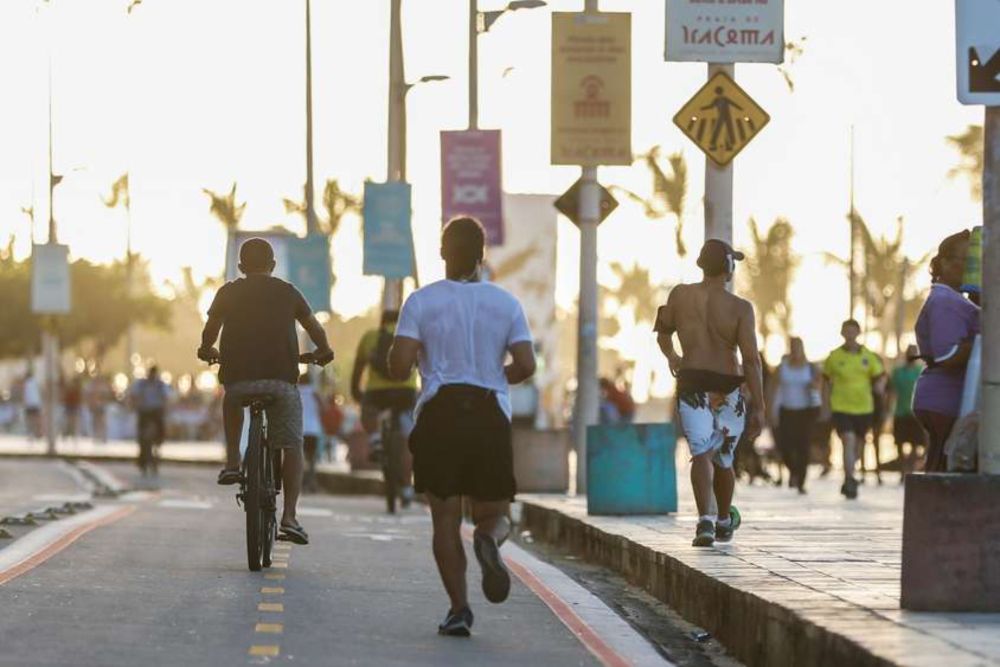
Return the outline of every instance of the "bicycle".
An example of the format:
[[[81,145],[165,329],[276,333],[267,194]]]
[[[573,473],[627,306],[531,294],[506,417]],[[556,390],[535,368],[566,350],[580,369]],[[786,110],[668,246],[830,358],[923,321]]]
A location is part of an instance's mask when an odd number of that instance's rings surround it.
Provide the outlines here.
[[[381,422],[382,460],[383,484],[388,514],[395,514],[397,497],[405,509],[409,504],[409,499],[401,493],[404,486],[402,458],[406,444],[403,434],[401,421],[402,413],[396,409],[390,409],[384,415]]]

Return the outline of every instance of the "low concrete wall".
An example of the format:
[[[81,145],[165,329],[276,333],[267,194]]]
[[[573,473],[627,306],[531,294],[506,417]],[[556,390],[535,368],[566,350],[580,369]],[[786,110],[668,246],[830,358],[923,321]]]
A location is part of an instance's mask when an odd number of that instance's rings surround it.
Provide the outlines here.
[[[692,567],[670,556],[621,536],[607,533],[588,523],[527,500],[523,505],[521,526],[531,531],[534,538],[573,552],[591,562],[611,569],[672,607],[687,620],[707,630],[737,658],[750,666],[785,667],[880,667],[895,664],[872,653],[864,647],[826,628],[822,613],[831,613],[843,618],[854,613],[846,603],[842,609],[823,610],[806,618],[790,609],[762,598],[750,591],[737,588]],[[774,581],[761,581],[762,586],[775,585]]]
[[[571,445],[569,430],[539,430],[515,427],[513,434],[513,452],[514,472],[519,492],[532,493],[566,493],[569,487],[569,467],[568,456]]]

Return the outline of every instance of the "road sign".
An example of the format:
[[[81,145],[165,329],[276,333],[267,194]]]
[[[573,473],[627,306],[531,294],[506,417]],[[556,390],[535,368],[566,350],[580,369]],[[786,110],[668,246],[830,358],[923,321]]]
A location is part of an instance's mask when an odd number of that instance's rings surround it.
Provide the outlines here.
[[[377,183],[365,182],[363,211],[364,227],[363,275],[379,275],[391,279],[402,279],[413,275],[415,266],[411,223],[411,188],[408,183],[400,182]]]
[[[729,76],[720,72],[710,79],[681,109],[674,117],[674,123],[712,160],[721,167],[727,165],[761,130],[770,120],[769,115]]]
[[[32,271],[31,294],[32,312],[39,314],[68,314],[71,308],[71,291],[70,268],[68,257],[68,246],[57,244],[35,244],[32,249]]]
[[[578,226],[580,225],[579,210],[580,192],[583,182],[581,178],[553,203],[556,209]],[[598,184],[600,195],[600,216],[597,223],[603,222],[618,206],[618,202],[603,185]]]
[[[784,0],[759,0],[739,2],[707,2],[703,0],[666,0],[666,31],[665,60],[719,63],[754,62],[781,63],[784,58]]]
[[[958,98],[961,103],[972,105],[1000,106],[1000,0],[956,0],[957,58],[957,72]]]
[[[552,54],[551,163],[557,165],[630,165],[633,160],[631,145],[631,15],[627,13],[573,13],[557,12],[552,15]]]
[[[305,237],[290,237],[286,242],[287,246],[286,251],[289,279],[301,292],[312,309],[316,312],[330,312],[331,272],[330,241],[327,236],[320,234],[312,234]]]
[[[499,130],[441,131],[442,197],[442,222],[464,215],[474,217],[482,223],[486,231],[488,245],[495,246],[504,244],[504,228],[501,175],[501,134]]]

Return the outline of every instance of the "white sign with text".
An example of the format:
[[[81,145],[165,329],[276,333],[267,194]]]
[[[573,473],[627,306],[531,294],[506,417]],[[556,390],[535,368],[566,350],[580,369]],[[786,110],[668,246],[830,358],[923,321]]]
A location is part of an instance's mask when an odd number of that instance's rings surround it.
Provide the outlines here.
[[[666,37],[665,60],[674,61],[721,63],[754,62],[781,63],[784,58],[784,0],[666,0]]]

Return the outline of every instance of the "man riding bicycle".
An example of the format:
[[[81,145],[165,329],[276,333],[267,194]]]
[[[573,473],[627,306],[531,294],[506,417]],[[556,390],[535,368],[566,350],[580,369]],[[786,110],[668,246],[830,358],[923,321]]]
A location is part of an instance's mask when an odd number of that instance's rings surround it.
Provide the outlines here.
[[[204,361],[220,363],[219,379],[224,387],[223,414],[227,461],[218,478],[219,485],[233,485],[241,481],[239,448],[243,422],[243,401],[246,396],[266,394],[272,398],[266,407],[268,439],[273,446],[284,450],[283,474],[284,508],[279,529],[286,539],[299,544],[308,544],[308,535],[296,519],[296,507],[303,476],[303,430],[302,407],[297,387],[299,357],[296,322],[302,325],[317,349],[313,354],[313,362],[323,365],[332,361],[334,354],[329,346],[325,332],[302,295],[293,285],[272,276],[275,265],[273,249],[264,239],[255,238],[245,241],[239,251],[239,268],[245,277],[229,282],[219,289],[210,308],[197,356]],[[221,331],[220,350],[213,347]]]
[[[140,446],[139,465],[143,476],[157,474],[153,448],[163,444],[166,431],[165,423],[166,410],[170,392],[169,386],[161,380],[159,368],[153,364],[147,372],[147,376],[134,382],[129,393],[130,402],[137,414],[137,439]]]
[[[352,371],[351,388],[352,399],[361,406],[361,424],[368,436],[374,455],[380,455],[383,449],[380,416],[388,411],[399,415],[400,435],[404,441],[408,439],[413,426],[412,412],[417,400],[417,375],[414,369],[406,380],[394,380],[389,377],[388,364],[388,355],[394,336],[399,314],[397,310],[387,310],[382,313],[380,326],[365,333],[359,344]],[[408,450],[405,446],[401,451],[402,457],[402,478],[404,482],[402,497],[404,507],[412,501],[414,494],[411,479],[412,461]]]

